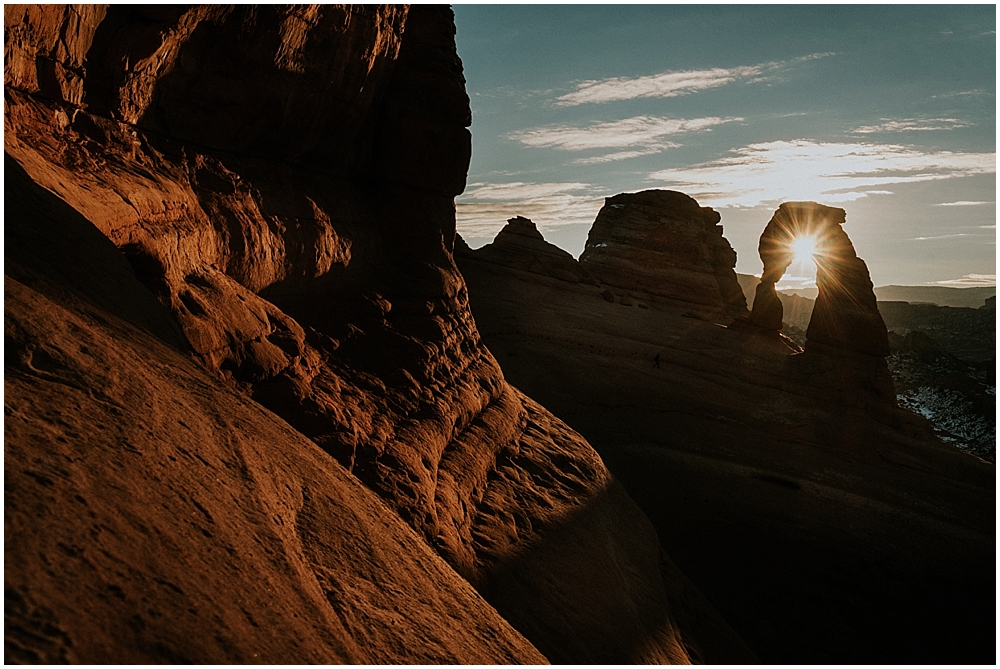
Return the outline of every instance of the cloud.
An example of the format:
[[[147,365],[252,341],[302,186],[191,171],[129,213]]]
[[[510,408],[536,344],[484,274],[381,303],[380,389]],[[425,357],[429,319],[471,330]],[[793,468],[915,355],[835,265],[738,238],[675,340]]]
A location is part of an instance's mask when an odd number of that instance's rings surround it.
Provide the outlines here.
[[[664,98],[685,95],[741,81],[746,82],[767,80],[768,76],[788,67],[793,63],[802,62],[832,55],[832,53],[817,53],[787,61],[775,62],[730,68],[714,68],[698,70],[669,71],[658,74],[639,77],[617,77],[598,80],[590,80],[579,83],[575,91],[559,96],[556,106],[572,106],[588,103],[597,103],[644,98]]]
[[[916,237],[912,239],[919,241],[936,240],[953,238],[966,237],[970,235],[967,233],[955,233],[953,234],[949,234],[933,236]]]
[[[931,96],[931,99],[946,99],[958,97],[974,97],[995,95],[994,93],[981,89],[973,89],[971,90],[961,91],[945,93]]]
[[[933,282],[934,284],[955,287],[985,287],[996,286],[996,275],[992,274],[969,274],[959,279],[948,280]]]
[[[882,118],[883,123],[877,125],[861,126],[852,130],[851,133],[866,134],[886,132],[927,131],[948,130],[968,127],[972,125],[953,118],[921,119],[908,119],[892,120]]]
[[[506,223],[507,219],[520,215],[532,219],[541,231],[565,225],[592,222],[603,204],[606,194],[589,184],[572,182],[568,183],[536,183],[512,182],[499,184],[481,183],[470,184],[469,189],[456,200],[458,232],[468,238],[493,238]]]
[[[747,80],[761,75],[764,70],[761,66],[731,68],[715,68],[704,70],[674,71],[648,76],[635,78],[621,77],[586,81],[579,84],[576,91],[562,95],[557,100],[557,106],[572,106],[588,103],[601,103],[613,101],[660,97],[675,97],[725,85],[741,80]]]
[[[528,200],[548,197],[574,191],[587,190],[593,187],[588,184],[575,182],[539,183],[509,182],[511,183],[477,183],[469,184],[468,190],[462,195],[463,199],[498,201],[515,200]]]
[[[574,151],[591,149],[664,146],[668,148],[676,145],[661,139],[667,136],[706,130],[716,125],[744,120],[737,117],[710,117],[690,119],[677,119],[649,116],[639,116],[616,121],[596,123],[585,127],[576,127],[561,125],[519,131],[509,134],[508,138],[518,141],[527,146]]]
[[[623,160],[659,153],[663,150],[669,148],[675,148],[681,145],[671,142],[665,142],[646,149],[619,152],[586,158],[576,159],[571,163],[581,165],[598,164]]]
[[[955,201],[957,202],[939,203],[932,206],[966,206],[989,205],[994,204],[994,202],[984,201]]]
[[[689,167],[665,169],[650,174],[649,178],[686,192],[714,207],[752,207],[785,201],[814,200],[830,203],[853,201],[878,192],[871,188],[891,184],[911,183],[996,173],[996,153],[928,152],[901,145],[865,143],[828,143],[809,140],[794,140],[759,143],[732,150],[729,156]]]

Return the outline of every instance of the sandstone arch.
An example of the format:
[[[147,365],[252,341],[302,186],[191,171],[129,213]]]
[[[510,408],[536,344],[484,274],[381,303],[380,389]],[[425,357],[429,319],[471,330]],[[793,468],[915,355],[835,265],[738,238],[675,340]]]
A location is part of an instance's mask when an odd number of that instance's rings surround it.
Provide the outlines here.
[[[878,309],[866,262],[859,258],[848,236],[841,227],[847,218],[845,210],[810,202],[790,202],[780,205],[767,225],[760,239],[759,251],[764,267],[751,315],[754,324],[767,329],[780,330],[782,321],[782,307],[774,288],[792,261],[791,241],[801,236],[810,236],[816,240],[817,289],[818,294],[807,334],[807,344],[821,344],[882,357],[889,354],[887,331]]]
[[[766,330],[777,332],[782,326],[783,311],[774,286],[792,262],[791,242],[802,235],[815,238],[816,281],[818,292],[807,332],[805,351],[807,359],[826,358],[826,364],[820,365],[821,373],[812,374],[816,382],[842,393],[847,404],[870,405],[862,397],[877,398],[879,403],[895,404],[895,395],[885,358],[889,353],[887,329],[879,312],[867,265],[857,254],[842,225],[846,219],[845,210],[812,202],[788,202],[780,205],[765,228],[759,243],[759,251],[764,267],[750,317],[751,323]]]

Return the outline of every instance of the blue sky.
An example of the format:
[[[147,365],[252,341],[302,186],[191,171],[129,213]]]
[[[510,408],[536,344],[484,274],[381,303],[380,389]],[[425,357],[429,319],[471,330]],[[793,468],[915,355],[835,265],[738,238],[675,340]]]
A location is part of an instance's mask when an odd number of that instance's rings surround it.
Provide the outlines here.
[[[654,188],[679,190],[720,211],[725,234],[738,253],[739,272],[760,273],[756,243],[773,210],[784,200],[812,200],[847,209],[846,229],[877,284],[983,285],[995,283],[996,263],[996,10],[994,5],[953,6],[527,5],[456,5],[457,42],[473,110],[473,155],[466,192],[458,198],[458,229],[474,248],[488,242],[515,214],[532,218],[548,240],[578,255],[605,196]]]

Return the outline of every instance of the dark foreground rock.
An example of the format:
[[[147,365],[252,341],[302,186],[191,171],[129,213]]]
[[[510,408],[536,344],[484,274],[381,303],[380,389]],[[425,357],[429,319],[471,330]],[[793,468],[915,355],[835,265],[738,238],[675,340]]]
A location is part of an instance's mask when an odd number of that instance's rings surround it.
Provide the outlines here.
[[[192,360],[173,317],[136,279],[119,251],[82,216],[30,181],[10,160],[6,166],[5,347],[5,662],[12,663],[438,663],[543,662],[544,658],[387,506],[312,442]]]

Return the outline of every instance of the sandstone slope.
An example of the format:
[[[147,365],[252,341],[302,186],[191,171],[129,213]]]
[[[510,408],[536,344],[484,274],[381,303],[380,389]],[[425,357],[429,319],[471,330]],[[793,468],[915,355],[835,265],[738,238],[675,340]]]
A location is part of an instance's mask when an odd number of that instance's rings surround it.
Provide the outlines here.
[[[5,347],[5,662],[72,663],[471,663],[542,662],[544,658],[382,502],[306,438],[192,361],[169,313],[136,280],[118,250],[80,215],[34,184],[11,160],[6,166]]]
[[[543,658],[461,582],[472,584],[550,660],[569,662],[688,661],[698,646],[682,635],[672,608],[682,581],[664,582],[660,546],[652,528],[582,437],[508,384],[472,320],[465,284],[452,259],[455,196],[465,187],[471,116],[449,10],[434,7],[116,6],[105,7],[5,7],[5,143],[9,198],[20,197],[24,243],[10,237],[5,324],[9,327],[5,457],[9,650],[15,659],[98,661],[251,661],[258,639],[272,661],[453,662],[539,661]],[[106,239],[46,258],[41,248],[68,227]],[[436,560],[358,482],[370,490],[450,566]],[[71,627],[98,600],[101,614]],[[53,643],[19,641],[24,640],[55,629]]]

